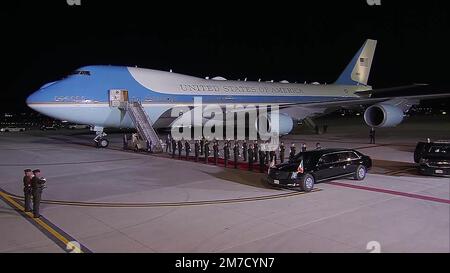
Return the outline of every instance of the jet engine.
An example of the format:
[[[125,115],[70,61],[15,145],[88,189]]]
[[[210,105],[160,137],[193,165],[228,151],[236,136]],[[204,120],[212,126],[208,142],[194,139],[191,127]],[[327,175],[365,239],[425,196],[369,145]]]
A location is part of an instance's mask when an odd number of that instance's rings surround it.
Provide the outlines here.
[[[387,104],[375,104],[366,109],[364,115],[364,119],[367,125],[374,127],[394,127],[401,123],[404,118],[404,114],[403,110],[399,107],[393,105]]]
[[[271,132],[273,124],[272,120],[270,119],[278,119],[279,129],[279,135],[284,135],[289,134],[292,130],[294,126],[294,122],[292,118],[289,115],[285,114],[267,114],[269,115],[264,114],[259,116],[255,123],[255,127],[258,128],[258,125],[261,121],[261,123],[265,121],[267,122],[267,127],[269,132]]]

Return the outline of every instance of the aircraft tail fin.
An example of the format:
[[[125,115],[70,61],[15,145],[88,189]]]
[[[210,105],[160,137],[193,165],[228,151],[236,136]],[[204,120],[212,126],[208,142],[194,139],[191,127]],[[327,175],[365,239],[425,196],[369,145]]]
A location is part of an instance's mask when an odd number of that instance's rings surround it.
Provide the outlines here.
[[[335,84],[348,85],[367,85],[373,58],[377,42],[376,40],[367,39],[364,44],[361,48],[352,59],[345,69],[336,81]]]

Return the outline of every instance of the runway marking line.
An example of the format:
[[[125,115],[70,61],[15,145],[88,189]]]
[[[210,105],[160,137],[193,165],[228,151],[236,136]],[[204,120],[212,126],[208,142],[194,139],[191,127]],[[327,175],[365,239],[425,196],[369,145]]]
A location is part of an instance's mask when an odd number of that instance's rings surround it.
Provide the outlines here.
[[[85,247],[79,247],[75,244],[70,242],[76,241],[72,238],[68,239],[63,235],[55,229],[57,227],[51,227],[52,224],[47,220],[45,221],[39,218],[34,218],[32,212],[25,212],[23,206],[14,200],[11,196],[0,189],[0,196],[3,200],[17,211],[24,217],[33,224],[38,226],[39,228],[44,230],[45,235],[51,239],[66,252],[69,252],[68,246],[70,245],[73,249],[69,250],[74,252],[77,253],[91,252]],[[49,235],[54,236],[51,238]],[[58,241],[53,240],[57,239]]]
[[[400,196],[428,201],[447,204],[450,204],[450,200],[435,197],[416,194],[397,191],[379,188],[364,186],[350,184],[338,182],[325,182],[328,184],[345,187],[350,188],[363,190],[375,192],[383,193]]]

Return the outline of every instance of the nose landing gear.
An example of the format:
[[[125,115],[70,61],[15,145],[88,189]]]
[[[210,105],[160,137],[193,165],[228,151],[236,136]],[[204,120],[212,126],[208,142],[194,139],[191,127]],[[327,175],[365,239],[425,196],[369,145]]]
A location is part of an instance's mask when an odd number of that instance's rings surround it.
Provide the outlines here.
[[[108,147],[109,143],[108,139],[105,138],[107,134],[103,132],[103,127],[94,126],[94,127],[92,130],[96,132],[96,136],[94,139],[95,146],[98,148],[104,148]]]

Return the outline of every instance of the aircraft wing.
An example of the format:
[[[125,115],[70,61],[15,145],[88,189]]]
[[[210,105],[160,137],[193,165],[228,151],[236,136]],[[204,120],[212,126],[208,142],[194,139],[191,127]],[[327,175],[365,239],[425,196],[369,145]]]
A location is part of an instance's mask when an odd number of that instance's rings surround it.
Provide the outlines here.
[[[323,102],[294,103],[284,104],[280,105],[280,109],[285,108],[300,106],[305,107],[335,107],[342,106],[340,107],[363,105],[368,105],[377,103],[387,101],[394,99],[411,100],[417,101],[418,100],[434,99],[441,98],[446,98],[450,97],[450,93],[442,93],[438,94],[419,95],[405,96],[386,97],[376,98],[360,98],[362,99],[357,98],[341,99],[333,101]]]

